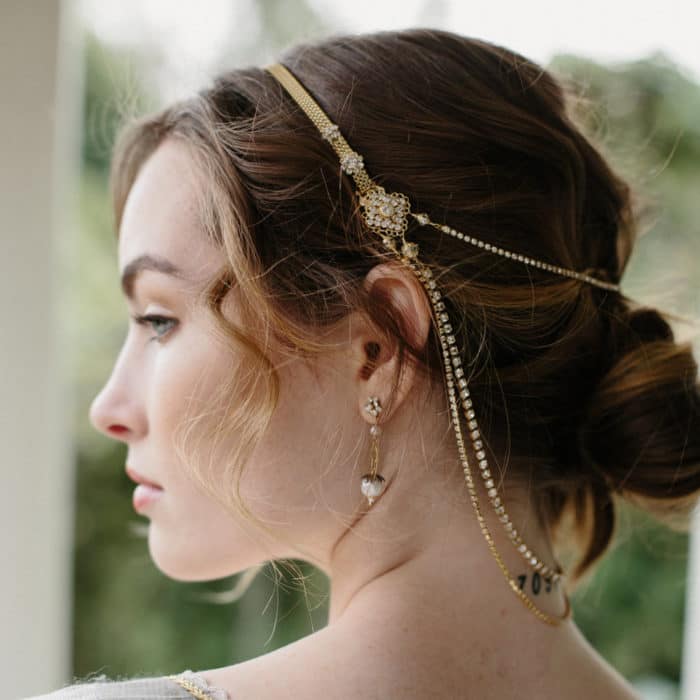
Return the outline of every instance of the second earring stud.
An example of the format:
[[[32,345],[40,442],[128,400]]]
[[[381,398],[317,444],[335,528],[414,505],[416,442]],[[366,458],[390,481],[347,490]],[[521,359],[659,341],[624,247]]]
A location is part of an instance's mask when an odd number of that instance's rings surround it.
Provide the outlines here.
[[[384,477],[377,473],[378,467],[378,439],[382,431],[379,425],[375,422],[370,428],[370,435],[372,441],[370,451],[370,471],[362,477],[361,486],[361,490],[363,494],[367,499],[369,505],[371,506],[376,498],[383,492],[385,485],[385,481]],[[380,402],[377,397],[369,397],[364,407],[365,410],[376,419],[382,410]]]

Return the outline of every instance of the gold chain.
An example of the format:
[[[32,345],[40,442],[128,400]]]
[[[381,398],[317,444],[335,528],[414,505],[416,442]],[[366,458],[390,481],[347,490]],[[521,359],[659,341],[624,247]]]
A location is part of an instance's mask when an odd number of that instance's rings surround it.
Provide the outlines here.
[[[560,617],[549,615],[537,607],[533,601],[518,586],[496,548],[495,543],[481,511],[479,501],[464,445],[454,386],[454,374],[451,366],[452,362],[440,313],[444,311],[444,303],[440,301],[440,295],[428,287],[427,283],[432,277],[431,270],[419,262],[401,256],[401,260],[413,270],[425,288],[434,310],[439,330],[439,336],[445,362],[446,375],[452,419],[468,491],[480,528],[490,550],[511,589],[531,612],[542,621],[550,625],[555,626],[571,617],[571,604],[564,589],[565,610]],[[469,397],[469,391],[465,387],[463,395]]]
[[[337,127],[290,72],[281,64],[277,63],[266,68],[287,90],[315,125],[323,137],[331,144],[339,158],[341,165],[357,164],[356,172],[351,173],[360,193],[363,194],[372,187],[373,183],[362,166],[363,158],[352,149]]]
[[[181,686],[186,690],[194,697],[198,700],[211,700],[211,695],[207,693],[188,680],[176,675],[170,675],[168,678]]]

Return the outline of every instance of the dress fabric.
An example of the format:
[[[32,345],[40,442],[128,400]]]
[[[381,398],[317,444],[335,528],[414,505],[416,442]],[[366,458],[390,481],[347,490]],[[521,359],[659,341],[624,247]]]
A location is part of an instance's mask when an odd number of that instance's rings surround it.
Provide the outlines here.
[[[119,679],[110,679],[105,675],[76,683],[42,695],[27,697],[19,700],[193,700],[234,700],[225,690],[212,686],[199,674],[188,669],[171,677],[167,676]],[[182,685],[175,679],[182,680]]]

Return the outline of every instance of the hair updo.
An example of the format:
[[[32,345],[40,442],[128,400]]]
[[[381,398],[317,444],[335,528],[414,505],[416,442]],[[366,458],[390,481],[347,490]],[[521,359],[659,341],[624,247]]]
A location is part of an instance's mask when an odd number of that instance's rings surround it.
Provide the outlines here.
[[[700,396],[691,345],[677,343],[664,315],[615,293],[496,256],[411,221],[406,237],[419,243],[422,261],[432,267],[452,320],[490,461],[506,469],[510,480],[533,484],[532,502],[542,525],[553,530],[571,512],[583,542],[575,579],[604,553],[615,528],[615,495],[626,496],[658,513],[688,514],[700,487]],[[412,29],[341,37],[296,46],[281,58],[364,158],[370,176],[389,190],[407,193],[415,210],[428,212],[432,220],[509,249],[619,283],[637,235],[629,188],[572,121],[566,92],[550,73],[510,50],[441,30]],[[323,351],[319,333],[354,310],[361,310],[442,389],[443,367],[436,328],[424,347],[412,347],[397,309],[363,289],[362,281],[372,266],[391,256],[361,223],[350,178],[343,176],[335,153],[272,76],[258,66],[224,72],[196,95],[131,123],[120,135],[112,164],[112,190],[117,230],[127,195],[141,165],[167,135],[186,142],[207,184],[200,213],[209,234],[221,248],[226,271],[206,289],[206,300],[224,336],[262,370],[249,383],[251,401],[233,408],[224,400],[237,378],[219,396],[228,413],[218,430],[234,424],[244,436],[228,467],[226,491],[198,471],[199,479],[212,495],[250,516],[237,490],[243,466],[274,410],[280,381],[255,338],[221,314],[221,300],[234,284],[244,319],[266,319],[275,338],[298,353]]]

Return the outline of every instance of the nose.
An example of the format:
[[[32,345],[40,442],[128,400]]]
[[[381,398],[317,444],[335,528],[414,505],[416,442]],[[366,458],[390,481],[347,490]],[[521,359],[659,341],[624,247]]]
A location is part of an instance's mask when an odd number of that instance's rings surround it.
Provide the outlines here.
[[[126,356],[122,353],[117,361],[107,382],[93,400],[89,409],[89,419],[94,428],[108,437],[126,442],[130,442],[145,432],[145,417],[143,411],[143,399],[134,388],[138,383],[130,382],[124,361]]]

